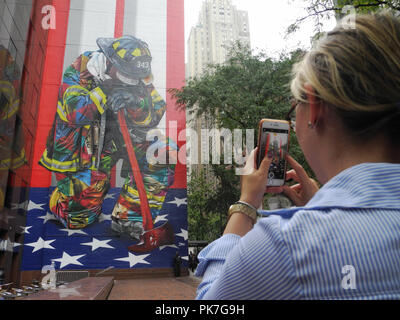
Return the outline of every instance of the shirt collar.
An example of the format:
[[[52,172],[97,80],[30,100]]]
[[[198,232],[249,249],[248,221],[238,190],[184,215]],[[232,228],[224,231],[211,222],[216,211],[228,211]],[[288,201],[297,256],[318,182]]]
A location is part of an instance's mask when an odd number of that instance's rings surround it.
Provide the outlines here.
[[[326,183],[314,196],[307,204],[306,207],[326,206],[356,207],[365,208],[400,208],[400,164],[384,163],[363,163],[349,168],[341,172]]]

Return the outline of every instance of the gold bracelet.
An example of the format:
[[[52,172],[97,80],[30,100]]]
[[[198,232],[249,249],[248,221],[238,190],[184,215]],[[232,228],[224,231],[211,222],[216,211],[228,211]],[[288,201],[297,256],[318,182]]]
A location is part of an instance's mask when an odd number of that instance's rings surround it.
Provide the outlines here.
[[[254,225],[257,221],[257,215],[258,217],[257,210],[253,207],[251,206],[246,203],[242,202],[238,202],[230,206],[228,213],[228,222],[232,214],[239,212],[238,213],[244,214],[250,218]]]

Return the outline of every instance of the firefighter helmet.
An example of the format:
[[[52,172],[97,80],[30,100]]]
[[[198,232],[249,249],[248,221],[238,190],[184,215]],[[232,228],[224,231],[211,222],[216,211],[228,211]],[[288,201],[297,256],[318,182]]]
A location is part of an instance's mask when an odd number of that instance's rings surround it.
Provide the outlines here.
[[[142,79],[148,77],[151,73],[151,64],[152,58],[147,43],[139,39],[132,36],[125,36],[116,39],[114,38],[98,38],[97,43],[99,47],[103,52],[107,58],[117,69],[122,75],[129,78]]]

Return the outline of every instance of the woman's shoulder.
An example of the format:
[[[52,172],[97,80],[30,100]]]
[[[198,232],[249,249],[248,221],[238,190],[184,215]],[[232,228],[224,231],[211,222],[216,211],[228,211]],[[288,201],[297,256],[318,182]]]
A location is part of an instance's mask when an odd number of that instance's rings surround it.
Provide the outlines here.
[[[367,234],[378,234],[396,237],[397,230],[400,226],[400,206],[396,208],[383,207],[349,207],[337,205],[335,206],[325,206],[311,207],[293,208],[272,212],[263,218],[259,219],[260,229],[268,233],[272,230],[287,244],[292,247],[297,247],[301,241],[304,245],[307,242],[325,242],[350,243],[354,242],[353,236]]]

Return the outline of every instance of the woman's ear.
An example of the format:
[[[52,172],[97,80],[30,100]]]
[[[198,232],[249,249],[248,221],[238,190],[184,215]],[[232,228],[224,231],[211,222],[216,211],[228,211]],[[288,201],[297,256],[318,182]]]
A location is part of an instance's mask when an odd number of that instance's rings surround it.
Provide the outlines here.
[[[311,127],[315,127],[318,123],[322,114],[322,106],[321,101],[317,96],[316,98],[316,93],[314,89],[311,85],[307,84],[304,85],[304,86],[306,93],[309,106],[310,110],[309,111],[309,124]]]

